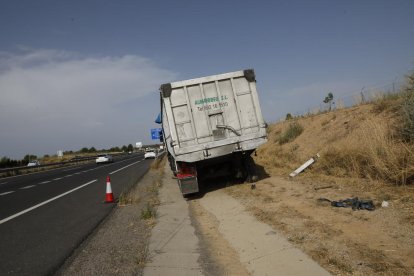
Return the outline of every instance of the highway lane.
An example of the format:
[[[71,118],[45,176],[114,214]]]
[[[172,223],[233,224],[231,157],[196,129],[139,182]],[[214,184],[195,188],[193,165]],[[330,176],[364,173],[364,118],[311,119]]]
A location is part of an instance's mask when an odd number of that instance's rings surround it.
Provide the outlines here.
[[[51,198],[75,187],[85,179],[85,175],[92,176],[95,171],[99,174],[105,171],[108,166],[112,169],[116,169],[123,166],[128,160],[143,159],[142,154],[136,154],[132,155],[128,155],[124,158],[117,158],[114,163],[106,165],[97,165],[93,163],[87,164],[81,166],[69,167],[43,172],[2,179],[0,183],[5,183],[0,185],[0,222],[5,218]]]
[[[18,178],[0,179],[0,274],[11,275],[43,275],[53,273],[82,241],[86,238],[107,215],[115,204],[105,204],[106,177],[110,175],[112,189],[116,198],[124,191],[137,182],[148,169],[151,161],[143,159],[143,155],[132,155],[127,159],[119,160],[111,164],[97,166],[93,164],[35,174]]]

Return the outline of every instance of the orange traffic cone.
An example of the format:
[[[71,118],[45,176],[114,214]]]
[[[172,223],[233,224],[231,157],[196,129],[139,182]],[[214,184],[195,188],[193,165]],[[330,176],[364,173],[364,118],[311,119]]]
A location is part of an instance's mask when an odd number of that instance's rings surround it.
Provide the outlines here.
[[[106,194],[106,198],[105,203],[112,203],[114,202],[114,198],[113,193],[111,187],[110,178],[111,177],[107,176]]]

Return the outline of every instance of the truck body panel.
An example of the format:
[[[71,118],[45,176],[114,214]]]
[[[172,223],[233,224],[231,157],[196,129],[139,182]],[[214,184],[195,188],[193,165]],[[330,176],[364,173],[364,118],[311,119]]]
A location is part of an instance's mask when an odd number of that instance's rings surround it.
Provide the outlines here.
[[[250,152],[267,141],[266,127],[260,107],[255,77],[253,70],[244,70],[234,72],[199,78],[169,83],[161,86],[161,103],[162,123],[164,140],[168,151],[175,161],[192,162],[197,162],[208,159],[212,159],[238,152]]]

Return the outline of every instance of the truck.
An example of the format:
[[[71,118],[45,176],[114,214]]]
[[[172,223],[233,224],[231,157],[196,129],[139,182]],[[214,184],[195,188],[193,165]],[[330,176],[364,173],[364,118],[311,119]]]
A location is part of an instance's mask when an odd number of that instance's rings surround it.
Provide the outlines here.
[[[267,141],[266,123],[263,118],[256,86],[256,77],[253,68],[239,71],[162,84],[160,88],[160,94],[161,112],[159,118],[162,125],[162,139],[165,145],[171,169],[177,178],[180,189],[184,197],[199,192],[199,182],[212,177],[230,176],[240,180],[253,182],[257,180],[256,167],[251,155],[259,146]]]

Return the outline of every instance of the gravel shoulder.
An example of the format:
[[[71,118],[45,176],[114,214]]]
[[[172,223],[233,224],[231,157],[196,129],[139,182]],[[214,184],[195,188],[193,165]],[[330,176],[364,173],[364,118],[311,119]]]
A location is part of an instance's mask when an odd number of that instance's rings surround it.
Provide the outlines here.
[[[56,275],[141,275],[148,255],[147,248],[150,232],[155,223],[155,210],[158,203],[157,193],[160,186],[164,169],[163,164],[154,164],[161,161],[155,160],[147,174],[126,194],[119,195],[119,201],[117,205],[111,213],[101,224],[80,246],[66,261]]]

